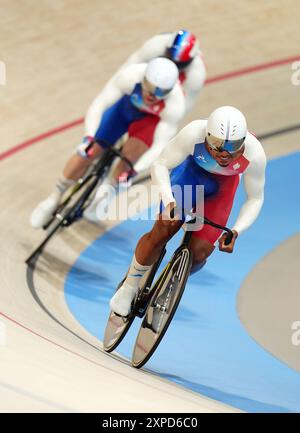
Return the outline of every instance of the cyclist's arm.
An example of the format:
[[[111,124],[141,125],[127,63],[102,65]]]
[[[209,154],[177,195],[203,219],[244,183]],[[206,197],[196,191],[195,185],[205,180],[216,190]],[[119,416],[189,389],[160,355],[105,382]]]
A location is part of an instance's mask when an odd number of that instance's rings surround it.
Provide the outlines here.
[[[190,123],[185,127],[171,140],[170,140],[158,159],[154,163],[151,170],[152,183],[158,186],[164,206],[166,207],[175,200],[172,193],[169,170],[177,166],[186,159],[188,155],[193,153],[194,146],[201,135],[201,133],[206,123],[200,120],[201,121],[194,121]]]
[[[199,54],[195,59],[188,69],[187,75],[183,85],[186,96],[186,112],[191,110],[195,104],[199,95],[200,91],[204,85],[206,77],[206,68],[201,56]]]
[[[141,158],[137,161],[134,168],[137,173],[145,170],[150,167],[160,154],[168,142],[176,133],[178,128],[178,124],[184,115],[185,109],[185,102],[182,90],[179,84],[177,84],[173,91],[173,93],[169,95],[166,105],[160,116],[160,120],[155,130],[151,148],[143,154]]]
[[[261,152],[251,163],[244,175],[244,185],[247,196],[247,200],[242,207],[237,220],[233,228],[239,234],[247,229],[256,219],[259,214],[263,204],[264,200],[265,171],[266,165],[266,158],[264,152]]]
[[[158,124],[155,131],[153,143],[150,149],[145,152],[139,159],[136,163],[134,167],[135,172],[138,173],[147,169],[148,169],[159,156],[165,144],[176,134],[178,126],[177,122],[169,122],[161,120]]]
[[[101,121],[102,116],[105,110],[112,106],[116,102],[125,94],[130,94],[133,90],[136,82],[139,82],[144,72],[146,65],[144,64],[137,65],[133,65],[126,68],[113,77],[106,85],[100,93],[94,100],[88,110],[85,119],[85,135],[94,137]]]
[[[120,87],[119,88],[114,81],[108,84],[93,101],[88,110],[85,119],[85,135],[88,136],[94,137],[101,121],[102,116],[105,110],[110,106],[114,104],[117,100],[121,98],[123,94]]]
[[[121,67],[122,68],[128,65],[136,63],[148,62],[156,57],[165,56],[165,51],[169,42],[172,38],[172,33],[166,34],[161,34],[154,36],[146,41],[140,48],[133,53]]]

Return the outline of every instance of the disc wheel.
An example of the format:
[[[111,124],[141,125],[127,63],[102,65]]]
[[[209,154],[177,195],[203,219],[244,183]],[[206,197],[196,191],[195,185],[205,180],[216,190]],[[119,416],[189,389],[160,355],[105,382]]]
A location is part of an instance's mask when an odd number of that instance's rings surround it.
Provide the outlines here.
[[[180,247],[163,271],[156,284],[155,293],[148,307],[138,335],[135,344],[132,357],[132,365],[136,368],[141,368],[150,358],[155,351],[167,330],[176,311],[184,290],[191,267],[192,260],[190,250],[186,247]]]

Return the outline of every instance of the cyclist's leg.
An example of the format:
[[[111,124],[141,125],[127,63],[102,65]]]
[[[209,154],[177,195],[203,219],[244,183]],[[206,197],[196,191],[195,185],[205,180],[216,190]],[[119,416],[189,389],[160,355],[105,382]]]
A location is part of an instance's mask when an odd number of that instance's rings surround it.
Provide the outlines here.
[[[116,109],[112,110],[105,116],[104,116],[95,136],[96,139],[99,144],[98,148],[107,148],[116,143],[128,130],[129,122],[127,116],[124,116],[124,98],[122,98]],[[102,220],[109,218],[109,207],[111,200],[115,197],[117,182],[114,177],[114,174],[110,171],[104,180],[103,178],[97,189],[93,199],[89,206],[85,210],[83,215],[89,221],[97,224]]]
[[[135,252],[135,256],[138,263],[142,264],[144,266],[150,266],[157,261],[163,248],[168,241],[176,234],[182,225],[184,221],[178,220],[172,221],[164,220],[162,214],[159,214],[158,220],[155,223],[151,231],[142,236],[138,242]]]
[[[93,159],[100,155],[105,144],[102,143],[109,143],[113,144],[128,128],[128,120],[122,115],[123,111],[122,109],[123,97],[114,104],[114,105],[104,112],[101,122],[95,136],[95,138],[99,144],[95,143],[89,152],[82,152],[82,146],[76,150],[76,154],[71,156],[65,167],[62,175],[58,180],[52,193],[35,208],[31,214],[30,221],[33,228],[40,228],[49,221],[53,213],[59,204],[64,193],[73,183],[83,175]]]
[[[151,146],[153,142],[154,133],[160,119],[158,116],[150,115],[144,115],[142,118],[135,120],[129,125],[128,132],[128,139],[125,143],[122,150],[123,155],[130,161],[134,164]],[[114,173],[115,179],[123,172],[129,169],[128,165],[123,161],[121,161],[116,168]]]
[[[81,147],[79,152],[77,151],[69,160],[66,165],[63,172],[65,178],[76,180],[80,178],[85,172],[87,168],[92,162],[102,154],[103,150],[116,143],[117,140],[127,131],[129,123],[123,115],[123,111],[122,108],[124,103],[124,99],[123,97],[103,113],[100,124],[96,132],[95,137],[96,141],[88,153],[82,152]]]
[[[142,141],[134,137],[129,137],[124,144],[122,150],[122,155],[125,157],[133,164],[143,155],[148,148],[146,144]],[[129,165],[125,161],[121,160],[116,167],[113,174],[116,181],[119,178],[120,174],[130,169]]]
[[[207,258],[211,255],[215,248],[213,244],[207,240],[206,239],[202,239],[198,237],[192,236],[190,243],[190,246],[193,253],[193,263],[191,271],[191,273],[194,273],[202,269],[206,262]]]
[[[152,265],[158,258],[163,247],[174,235],[180,228],[184,222],[183,219],[170,221],[164,218],[161,212],[152,230],[141,238],[137,246],[135,254],[138,262],[143,264]],[[193,164],[192,158],[189,157],[171,172],[171,182],[174,198],[178,207],[191,209],[194,206],[197,195],[194,188],[199,180]],[[184,194],[186,185],[190,185],[192,190],[192,195],[191,197]]]
[[[146,115],[139,111],[133,106],[129,102],[128,96],[124,96],[120,101],[118,105],[118,109],[104,119],[99,128],[96,135],[97,142],[102,142],[102,147],[108,147],[107,141],[113,144],[127,132],[128,132],[131,124],[136,120],[144,117]],[[111,172],[108,175],[98,188],[92,202],[89,207],[85,210],[84,215],[90,222],[98,223],[103,220],[109,218],[110,203],[117,193],[118,177],[121,172],[128,170],[128,166],[121,161],[118,165],[117,171]],[[125,155],[135,163],[135,152],[137,153],[137,157],[145,151],[145,145],[132,137],[123,145],[123,154],[125,148]],[[128,186],[126,182],[126,187]]]
[[[163,217],[163,213],[161,213],[152,230],[141,238],[137,246],[136,253],[136,257],[138,262],[144,265],[152,265],[158,258],[162,248],[173,236],[177,232],[184,222],[182,219],[170,221]],[[202,175],[193,161],[193,157],[189,157],[171,172],[171,181],[174,198],[178,207],[185,208],[189,210],[196,205],[197,191],[195,187],[203,182]],[[188,192],[192,192],[191,196],[188,194],[184,194],[186,191],[185,187],[189,185],[192,187]],[[212,191],[213,186],[210,187]]]
[[[97,143],[93,143],[92,147],[87,156],[83,156],[83,155],[76,152],[70,158],[67,162],[63,170],[63,175],[65,179],[76,180],[83,176],[87,169],[94,160],[100,156],[103,151],[102,147]]]
[[[122,285],[112,298],[110,302],[110,307],[112,311],[123,316],[127,316],[130,312],[131,304],[138,290],[140,281],[154,262],[158,260],[160,254],[164,246],[180,228],[183,222],[181,221],[171,221],[163,220],[162,215],[160,214],[151,231],[143,236],[139,241],[125,280]]]

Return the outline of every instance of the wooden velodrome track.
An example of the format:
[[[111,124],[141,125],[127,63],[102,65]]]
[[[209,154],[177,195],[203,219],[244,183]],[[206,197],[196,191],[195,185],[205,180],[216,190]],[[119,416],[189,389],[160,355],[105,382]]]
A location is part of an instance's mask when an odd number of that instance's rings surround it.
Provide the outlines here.
[[[42,235],[29,227],[28,218],[33,206],[49,192],[66,158],[81,138],[83,128],[80,124],[19,150],[15,146],[41,134],[81,118],[92,99],[115,70],[137,46],[153,34],[180,28],[189,28],[199,36],[207,65],[209,77],[219,77],[225,73],[264,64],[261,70],[213,82],[204,89],[196,107],[186,120],[205,116],[218,105],[227,104],[235,105],[245,112],[251,131],[262,134],[299,123],[299,101],[300,89],[291,85],[291,60],[300,55],[298,32],[300,10],[297,0],[264,2],[256,0],[239,2],[232,0],[188,1],[184,3],[178,0],[153,2],[142,0],[137,4],[124,0],[101,1],[26,0],[22,2],[0,0],[0,60],[6,63],[7,86],[0,86],[1,115],[0,134],[1,211],[0,216],[2,241],[0,253],[1,275],[0,318],[2,330],[6,329],[6,344],[0,345],[0,411],[165,411],[231,411],[235,410],[195,394],[149,374],[129,368],[126,362],[103,354],[99,343],[77,323],[65,305],[63,291],[64,276],[80,252],[101,232],[84,221],[57,237],[39,262],[33,279],[38,291],[35,295],[57,321],[53,320],[36,301],[28,288],[24,260]],[[269,158],[300,149],[300,134],[298,129],[284,136],[278,135],[263,142]]]

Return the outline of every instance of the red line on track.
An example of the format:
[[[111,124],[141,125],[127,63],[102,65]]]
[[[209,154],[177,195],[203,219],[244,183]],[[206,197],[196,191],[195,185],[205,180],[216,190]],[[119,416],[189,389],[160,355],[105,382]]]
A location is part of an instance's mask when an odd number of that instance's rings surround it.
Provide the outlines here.
[[[59,127],[50,130],[33,138],[19,144],[15,146],[0,154],[0,161],[5,159],[20,151],[25,149],[30,146],[34,144],[42,141],[45,139],[55,135],[66,130],[70,129],[83,123],[84,118],[80,118],[80,119],[75,120]]]
[[[266,63],[261,64],[247,67],[234,71],[233,71],[226,73],[210,78],[207,79],[205,84],[211,84],[220,81],[252,73],[258,72],[263,70],[270,69],[275,67],[284,65],[290,63],[291,63],[297,60],[300,60],[300,55],[296,56],[293,56],[288,58],[282,59],[277,60]]]
[[[1,316],[18,326],[29,332],[34,335],[52,344],[55,346],[60,348],[69,353],[96,365],[101,367],[105,367],[103,365],[84,356],[65,347],[53,341],[31,329],[9,316],[0,311],[0,316]]]
[[[296,55],[298,56],[294,56],[265,63],[257,65],[251,66],[212,77],[207,79],[205,84],[207,85],[221,81],[257,72],[275,67],[284,65],[300,59],[300,55]],[[65,131],[79,125],[83,123],[84,118],[80,118],[61,126],[50,130],[33,138],[23,142],[19,144],[0,154],[0,161],[5,159],[29,147],[34,144],[42,141],[47,138],[51,137],[57,134]]]

